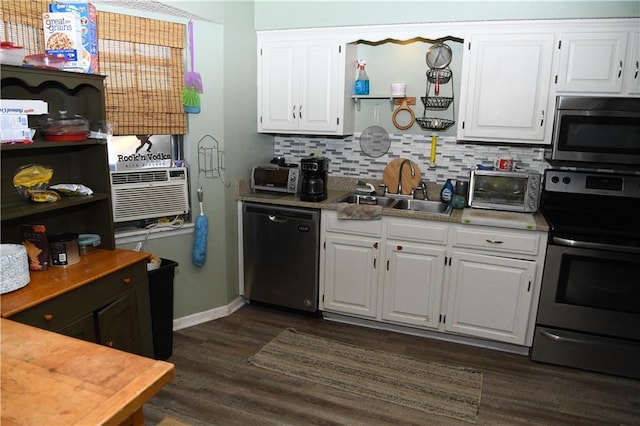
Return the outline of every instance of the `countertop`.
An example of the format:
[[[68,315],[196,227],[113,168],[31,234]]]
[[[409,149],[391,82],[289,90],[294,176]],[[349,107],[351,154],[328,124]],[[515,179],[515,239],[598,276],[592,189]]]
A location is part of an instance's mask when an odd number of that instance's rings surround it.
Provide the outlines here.
[[[144,261],[150,257],[149,253],[120,249],[114,250],[97,250],[96,252],[80,256],[80,262],[66,267],[50,267],[44,271],[30,271],[30,282],[24,287],[15,291],[0,295],[0,312],[2,317],[6,318],[96,280],[128,266]]]
[[[344,196],[355,192],[356,182],[361,179],[338,177],[329,177],[328,190],[328,195],[326,200],[319,202],[300,201],[299,197],[291,194],[263,191],[252,192],[248,180],[241,180],[236,183],[236,200],[306,208],[337,210],[338,206],[337,200]],[[425,220],[454,223],[463,223],[463,214],[466,209],[453,209],[451,215],[445,215],[423,212],[383,208],[382,216],[402,217]],[[535,228],[529,230],[545,232],[549,232],[549,227],[541,212],[532,214],[518,213],[508,215],[530,215]],[[489,217],[494,216],[493,224],[503,222],[505,227],[510,227],[505,219],[506,212],[484,210],[484,216]],[[428,184],[428,191],[429,199],[436,199],[437,187],[432,184]],[[377,181],[365,180],[366,181],[377,186]],[[517,227],[513,229],[523,229]]]
[[[36,328],[5,319],[0,319],[1,371],[1,423],[8,425],[114,425],[125,424],[144,425],[142,405],[175,377],[175,369],[173,364],[148,358]]]

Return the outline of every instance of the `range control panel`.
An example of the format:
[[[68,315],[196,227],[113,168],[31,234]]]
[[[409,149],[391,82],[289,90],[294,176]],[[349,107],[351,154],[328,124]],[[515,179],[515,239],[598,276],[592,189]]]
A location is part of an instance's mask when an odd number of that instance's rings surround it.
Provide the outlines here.
[[[640,175],[618,174],[613,174],[597,172],[549,169],[545,171],[545,176],[544,191],[580,194],[617,196],[635,198],[640,198]]]

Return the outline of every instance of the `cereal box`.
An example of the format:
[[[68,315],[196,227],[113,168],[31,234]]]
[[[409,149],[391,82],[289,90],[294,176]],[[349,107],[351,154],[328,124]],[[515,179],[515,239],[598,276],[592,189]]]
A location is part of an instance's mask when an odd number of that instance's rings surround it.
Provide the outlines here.
[[[84,50],[83,54],[87,53],[87,56],[82,58],[82,65],[86,73],[99,74],[98,47],[97,20],[97,11],[94,5],[90,3],[56,3],[49,5],[49,12],[75,12],[80,16],[80,20],[82,39],[82,43]]]
[[[84,72],[84,68],[81,63],[84,49],[82,45],[82,41],[80,21],[80,16],[73,12],[67,12],[63,13],[43,13],[43,20],[45,47],[45,53],[64,58],[68,61],[64,68],[66,70]]]

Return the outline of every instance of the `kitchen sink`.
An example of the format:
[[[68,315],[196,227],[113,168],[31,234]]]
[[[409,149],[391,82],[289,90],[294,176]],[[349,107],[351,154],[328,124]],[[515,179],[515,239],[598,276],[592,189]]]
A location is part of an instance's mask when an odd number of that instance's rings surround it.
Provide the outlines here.
[[[452,208],[450,204],[445,203],[437,201],[433,201],[412,199],[400,199],[393,207],[394,209],[407,210],[423,212],[446,215],[450,215]]]
[[[333,201],[336,203],[362,204],[371,205],[380,205],[383,207],[387,207],[391,205],[396,200],[392,198],[388,197],[380,196],[375,196],[356,194],[350,194],[337,199]]]

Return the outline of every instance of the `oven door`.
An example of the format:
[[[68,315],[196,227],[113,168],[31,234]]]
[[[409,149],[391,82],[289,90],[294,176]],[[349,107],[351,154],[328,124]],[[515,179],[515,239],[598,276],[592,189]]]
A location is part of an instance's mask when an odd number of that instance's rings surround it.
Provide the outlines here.
[[[547,251],[537,321],[538,325],[566,329],[609,337],[615,337],[640,341],[640,252],[637,247],[616,246],[597,243],[576,241],[552,235]]]

